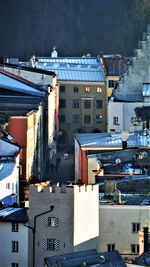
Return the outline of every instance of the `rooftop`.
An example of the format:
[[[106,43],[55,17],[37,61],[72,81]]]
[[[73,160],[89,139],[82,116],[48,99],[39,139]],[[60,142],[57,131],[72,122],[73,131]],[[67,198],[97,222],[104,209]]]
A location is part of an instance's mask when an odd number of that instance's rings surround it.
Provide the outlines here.
[[[36,60],[36,68],[50,71],[54,71],[57,75],[58,80],[61,81],[77,81],[98,82],[104,82],[105,80],[104,71],[102,63],[98,60],[98,58],[89,57],[67,58],[59,58],[61,57],[53,58],[47,58],[37,57]]]
[[[0,221],[3,222],[1,221],[14,222],[24,222],[24,223],[28,221],[28,219],[27,210],[22,208],[17,208],[10,207],[2,209],[0,211]]]

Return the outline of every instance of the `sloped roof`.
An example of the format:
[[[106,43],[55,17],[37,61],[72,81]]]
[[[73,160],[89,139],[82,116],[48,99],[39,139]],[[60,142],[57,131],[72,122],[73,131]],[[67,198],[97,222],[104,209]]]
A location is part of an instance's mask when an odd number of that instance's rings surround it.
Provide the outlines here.
[[[82,134],[77,134],[75,135],[75,139],[77,140],[83,150],[83,148],[89,149],[96,148],[101,150],[106,149],[122,149],[122,144],[123,138],[121,133],[114,133],[116,134],[110,133],[86,133]],[[143,131],[131,133],[128,133],[127,142],[127,148],[140,147],[150,147],[150,131],[146,130]]]
[[[45,95],[44,92],[40,91],[40,88],[39,88],[34,84],[18,76],[1,69],[0,70],[0,87],[5,89],[10,90],[18,91],[23,93],[27,93],[31,95],[39,96],[41,97]]]
[[[8,207],[9,208],[1,209],[0,212],[0,221],[13,222],[26,222],[28,221],[28,217],[27,210],[22,208],[18,208]]]
[[[50,258],[45,258],[45,261],[48,267],[58,267],[56,266],[63,267],[77,267],[84,266],[84,262],[87,266],[108,267],[109,265],[113,267],[119,266],[117,267],[125,267],[127,266],[123,260],[118,252],[118,251],[107,252],[101,253],[96,252],[98,251],[92,250],[86,250],[88,251],[83,251],[66,254],[54,256],[48,257]]]
[[[89,57],[89,58],[80,57],[78,58],[44,58],[38,57],[36,63],[36,68],[52,71],[54,71],[57,75],[58,80],[61,81],[77,81],[98,82],[104,82],[105,80],[104,71],[102,63],[96,58]]]
[[[18,154],[20,150],[20,149],[19,145],[15,144],[1,138],[0,139],[0,156],[7,156],[5,157],[10,156],[14,156]]]
[[[0,161],[0,180],[2,180],[6,178],[11,175],[12,175],[13,172],[16,165],[15,161],[10,160],[8,161]]]

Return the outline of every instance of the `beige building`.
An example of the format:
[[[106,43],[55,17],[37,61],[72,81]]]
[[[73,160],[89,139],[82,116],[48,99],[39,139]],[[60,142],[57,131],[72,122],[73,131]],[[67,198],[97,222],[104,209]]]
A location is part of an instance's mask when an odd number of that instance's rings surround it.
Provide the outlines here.
[[[98,189],[98,185],[80,186],[64,187],[66,186],[58,187],[50,186],[46,183],[35,185],[30,185],[29,225],[30,229],[29,234],[29,266],[35,267],[43,266],[44,258],[54,255],[89,249],[93,248],[98,249],[99,229],[99,212]]]
[[[59,140],[63,144],[73,144],[73,134],[79,132],[105,132],[107,123],[106,119],[107,103],[107,94],[106,89],[104,68],[101,62],[98,58],[87,57],[69,58],[60,58],[56,57],[42,58],[38,57],[36,60],[36,67],[41,69],[54,71],[57,75],[58,82],[59,86],[59,116],[60,130],[62,134]]]
[[[134,258],[139,255],[139,230],[143,230],[143,227],[148,226],[150,222],[150,206],[132,205],[100,205],[99,210],[100,208],[99,215],[99,232],[100,236],[99,241],[99,247],[100,251],[106,251],[117,250],[127,258],[132,257],[132,254]]]

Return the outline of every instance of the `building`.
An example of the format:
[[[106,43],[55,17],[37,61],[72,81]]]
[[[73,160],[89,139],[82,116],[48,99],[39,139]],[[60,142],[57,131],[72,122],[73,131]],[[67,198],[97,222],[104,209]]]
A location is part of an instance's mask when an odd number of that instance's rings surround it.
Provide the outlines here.
[[[113,92],[112,97],[113,97],[111,101],[108,105],[108,132],[112,129],[116,131],[130,131],[139,130],[139,126],[145,128],[149,128],[149,111],[150,107],[149,102],[149,82],[150,84],[149,76],[149,72],[150,62],[149,58],[150,36],[150,28],[148,24],[147,33],[143,33],[143,39],[139,43],[139,47],[135,51],[135,53],[126,71],[119,82],[117,86]],[[137,117],[137,113],[135,112],[136,108],[139,109],[143,109]],[[145,109],[147,115],[144,119],[142,115]],[[142,119],[142,124],[140,123]],[[129,112],[126,111],[129,110]]]
[[[4,267],[8,266],[15,267],[27,267],[28,265],[28,228],[23,224],[27,223],[28,219],[27,212],[25,209],[9,207],[10,208],[5,208],[0,210],[0,244],[1,248],[0,253],[0,266]]]
[[[58,116],[59,118],[58,109],[59,98],[58,93],[58,86],[56,76],[54,72],[50,71],[43,70],[32,68],[34,67],[21,66],[21,64],[15,65],[5,63],[5,65],[2,65],[1,68],[19,77],[27,80],[35,84],[44,90],[46,95],[44,112],[47,123],[47,137],[44,138],[47,139],[48,146],[49,148],[50,157],[51,159],[56,152],[56,144],[55,139],[57,139],[59,135],[59,127]]]
[[[128,162],[133,162],[134,157],[140,158],[137,163],[143,168],[146,167],[149,173],[150,169],[149,163],[149,159],[150,153],[149,155],[150,137],[149,130],[139,132],[131,133],[102,133],[80,134],[76,134],[74,138],[75,140],[75,181],[79,180],[85,184],[94,184],[96,175],[104,176],[103,170],[105,165],[111,165],[111,169],[113,172],[114,165],[122,163],[124,164]],[[139,156],[140,152],[145,154],[141,154],[141,157]]]
[[[64,187],[66,186],[59,187],[52,185],[51,187],[48,182],[35,185],[30,185],[30,195],[29,218],[29,227],[33,229],[29,231],[29,260],[30,258],[29,266],[41,266],[44,262],[44,258],[55,255],[89,249],[98,248],[99,230],[99,214],[98,187],[97,185],[91,186],[80,186]],[[88,215],[90,210],[90,216]]]
[[[139,231],[142,230],[145,225],[149,225],[150,219],[150,206],[138,205],[135,202],[135,205],[127,205],[123,204],[118,205],[112,204],[100,204],[99,209],[99,234],[100,232],[99,239],[99,247],[100,251],[111,251],[117,249],[122,256],[127,259],[136,258],[139,254]]]
[[[11,205],[14,203],[19,203],[19,156],[20,148],[18,145],[14,144],[9,141],[5,139],[0,138],[0,202],[4,203],[6,205]]]
[[[59,139],[60,143],[64,144],[73,144],[73,134],[77,132],[102,132],[106,131],[106,127],[107,121],[106,117],[107,105],[107,95],[105,81],[105,77],[104,68],[101,62],[98,58],[87,57],[71,58],[63,58],[53,57],[49,58],[35,57],[35,68],[54,71],[57,75],[57,78],[59,86],[59,116],[60,130],[62,134]]]
[[[45,259],[45,266],[48,267],[54,267],[61,266],[59,267],[68,266],[72,267],[85,266],[89,266],[94,267],[95,265],[98,267],[108,267],[109,265],[113,267],[119,266],[117,267],[125,267],[127,266],[119,254],[118,251],[109,252],[99,253],[95,250],[85,250],[87,251],[83,251],[66,254],[55,256],[50,257]]]

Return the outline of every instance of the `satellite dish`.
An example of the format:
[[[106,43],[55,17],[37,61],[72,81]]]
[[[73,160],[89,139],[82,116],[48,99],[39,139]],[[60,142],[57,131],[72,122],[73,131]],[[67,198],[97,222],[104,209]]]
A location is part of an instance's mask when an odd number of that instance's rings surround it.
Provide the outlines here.
[[[121,159],[118,158],[115,160],[116,164],[120,164],[121,163]]]

